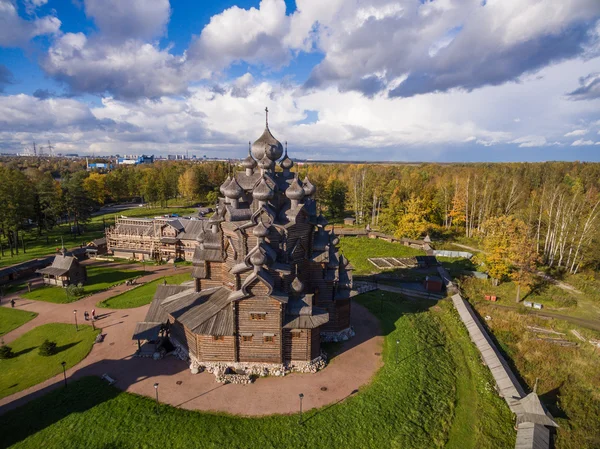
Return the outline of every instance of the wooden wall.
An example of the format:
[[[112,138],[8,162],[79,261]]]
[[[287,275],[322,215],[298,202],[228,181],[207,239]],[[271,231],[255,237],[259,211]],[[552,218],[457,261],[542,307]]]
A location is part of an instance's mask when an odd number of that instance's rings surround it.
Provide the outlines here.
[[[197,342],[202,361],[217,361],[230,362],[235,361],[235,336],[224,336],[219,340],[215,340],[213,336],[207,335],[197,335]]]
[[[285,361],[306,361],[311,360],[311,330],[303,329],[293,331],[289,329],[283,329],[284,346],[283,351]]]
[[[320,328],[316,328],[311,330],[311,355],[310,360],[314,359],[320,355]]]
[[[238,361],[245,362],[282,363],[282,337],[281,333],[282,319],[282,310],[281,303],[266,296],[256,296],[240,300],[235,309],[235,317],[238,328],[237,342],[238,348]],[[265,320],[252,320],[251,313],[265,313]],[[273,342],[264,342],[264,333],[273,334]],[[252,334],[252,341],[244,341],[244,335]]]

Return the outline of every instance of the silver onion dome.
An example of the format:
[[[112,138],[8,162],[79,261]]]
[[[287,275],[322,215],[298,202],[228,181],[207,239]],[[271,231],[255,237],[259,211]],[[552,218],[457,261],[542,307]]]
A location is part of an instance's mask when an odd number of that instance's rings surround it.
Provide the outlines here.
[[[268,126],[268,110],[266,107],[265,110],[267,115],[266,126],[262,135],[252,144],[251,153],[254,158],[259,161],[265,156],[274,161],[279,159],[283,153],[283,146],[271,133]]]
[[[304,190],[298,179],[297,172],[291,183],[285,192],[286,197],[292,200],[301,200],[304,198],[305,194]]]

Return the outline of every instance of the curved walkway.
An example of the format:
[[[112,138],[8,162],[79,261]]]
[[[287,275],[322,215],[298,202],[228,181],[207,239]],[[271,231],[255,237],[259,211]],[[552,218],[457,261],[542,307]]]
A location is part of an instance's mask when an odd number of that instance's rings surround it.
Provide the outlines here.
[[[284,377],[261,378],[251,385],[218,384],[210,373],[191,374],[186,363],[171,357],[158,361],[147,358],[132,357],[138,346],[131,338],[136,323],[144,318],[149,306],[122,310],[96,309],[100,317],[96,324],[106,335],[104,342],[95,345],[86,359],[67,371],[68,381],[91,375],[99,376],[106,373],[117,380],[115,386],[125,391],[155,398],[154,383],[159,382],[159,394],[161,402],[187,409],[226,412],[239,415],[256,416],[293,413],[297,412],[299,392],[304,394],[303,408],[307,410],[342,401],[370,382],[374,374],[382,365],[381,357],[383,338],[380,331],[378,320],[360,305],[353,303],[352,323],[357,336],[342,345],[340,354],[333,358],[326,368],[315,374],[291,374]],[[126,290],[131,287],[119,286],[70,304],[55,304],[38,301],[16,301],[19,308],[34,311],[40,314],[35,319],[6,335],[5,340],[9,342],[36,326],[51,322],[73,322],[73,309],[84,310],[90,310],[100,301]],[[62,373],[31,388],[0,399],[0,415],[63,385]],[[158,273],[144,277],[145,282],[183,270],[157,268]]]
[[[5,297],[2,302],[2,307],[10,307],[11,298],[16,300],[15,308],[18,309],[38,313],[37,317],[3,336],[5,343],[9,343],[34,328],[43,324],[56,322],[65,323],[74,323],[74,310],[78,310],[77,319],[79,324],[91,324],[84,321],[84,310],[90,312],[95,308],[97,315],[102,317],[112,315],[115,310],[96,307],[98,303],[143,284],[163,277],[185,272],[187,267],[177,268],[165,265],[146,267],[147,274],[139,279],[135,286],[129,286],[122,284],[70,303],[53,303],[22,298],[16,293]],[[139,269],[139,264],[114,264],[120,269]],[[101,328],[104,324],[101,320],[95,323]],[[110,264],[102,264],[102,266],[110,266]]]

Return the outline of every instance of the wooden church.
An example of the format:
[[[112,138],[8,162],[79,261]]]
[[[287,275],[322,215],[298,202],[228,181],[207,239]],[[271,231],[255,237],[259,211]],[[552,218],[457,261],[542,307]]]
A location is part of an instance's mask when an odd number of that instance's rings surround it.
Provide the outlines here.
[[[152,339],[162,332],[190,358],[192,370],[217,364],[239,367],[247,367],[258,364],[269,369],[293,369],[311,371],[311,366],[321,362],[321,339],[345,340],[354,334],[350,326],[352,275],[352,267],[336,247],[339,239],[330,231],[326,230],[327,220],[317,212],[315,197],[316,189],[306,176],[302,181],[292,170],[294,164],[280,142],[270,133],[268,122],[262,136],[251,145],[248,156],[241,162],[244,170],[231,175],[220,188],[222,195],[213,216],[202,221],[193,256],[193,282],[178,286],[163,285],[158,288],[145,320],[137,325],[133,339]],[[276,163],[282,170],[275,171]]]

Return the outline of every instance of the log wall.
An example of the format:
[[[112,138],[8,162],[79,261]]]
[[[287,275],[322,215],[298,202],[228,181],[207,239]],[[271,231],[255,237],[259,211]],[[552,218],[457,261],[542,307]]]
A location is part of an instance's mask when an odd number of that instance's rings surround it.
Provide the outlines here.
[[[235,311],[238,333],[237,337],[238,355],[238,361],[243,362],[282,363],[282,337],[281,333],[282,319],[282,305],[277,301],[265,296],[256,296],[238,301]],[[264,319],[252,319],[252,313],[264,315]],[[265,334],[272,334],[273,342],[265,342]],[[253,338],[248,339],[249,335]]]

